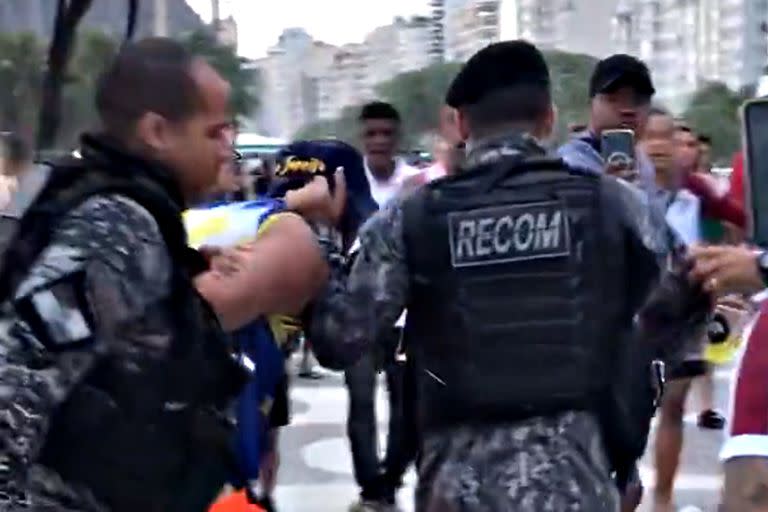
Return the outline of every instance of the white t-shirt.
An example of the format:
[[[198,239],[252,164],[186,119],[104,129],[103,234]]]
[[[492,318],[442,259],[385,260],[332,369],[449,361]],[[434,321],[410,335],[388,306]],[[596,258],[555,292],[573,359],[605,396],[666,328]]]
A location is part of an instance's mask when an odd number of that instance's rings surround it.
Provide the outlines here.
[[[372,197],[380,207],[387,203],[391,199],[399,193],[402,188],[405,181],[409,178],[420,173],[420,170],[407,164],[403,159],[395,158],[395,169],[390,178],[384,181],[377,180],[371,172],[366,158],[364,161],[365,172],[369,183]]]

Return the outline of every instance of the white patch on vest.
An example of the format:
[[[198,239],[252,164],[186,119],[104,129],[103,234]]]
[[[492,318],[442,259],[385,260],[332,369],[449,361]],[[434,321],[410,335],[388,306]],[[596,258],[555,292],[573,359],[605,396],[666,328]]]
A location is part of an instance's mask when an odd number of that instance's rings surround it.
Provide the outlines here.
[[[532,203],[479,209],[452,213],[448,215],[450,234],[451,257],[453,267],[477,266],[566,256],[570,255],[570,238],[567,211],[563,202],[552,202]]]
[[[44,290],[32,295],[31,300],[40,318],[45,322],[51,338],[57,345],[64,346],[87,339],[92,336],[92,332],[81,311],[76,308],[60,302],[51,290]]]

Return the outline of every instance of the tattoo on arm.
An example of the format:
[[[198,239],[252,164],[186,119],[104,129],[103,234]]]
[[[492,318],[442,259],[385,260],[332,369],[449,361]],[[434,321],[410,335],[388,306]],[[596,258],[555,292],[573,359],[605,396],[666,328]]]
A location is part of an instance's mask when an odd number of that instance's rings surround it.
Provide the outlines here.
[[[768,457],[738,457],[725,462],[725,483],[724,483],[722,512],[768,512]]]

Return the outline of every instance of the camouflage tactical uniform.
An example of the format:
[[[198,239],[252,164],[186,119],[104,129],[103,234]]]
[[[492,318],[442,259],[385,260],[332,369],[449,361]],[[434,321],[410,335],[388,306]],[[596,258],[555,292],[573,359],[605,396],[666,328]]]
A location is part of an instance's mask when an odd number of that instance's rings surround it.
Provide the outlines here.
[[[480,426],[475,425],[424,433],[416,497],[418,511],[427,512],[518,510],[555,511],[575,510],[597,512],[618,510],[619,502],[616,484],[612,479],[598,419],[589,412],[567,411],[557,416],[532,418],[515,423]],[[360,231],[360,248],[349,275],[340,264],[333,265],[332,277],[325,294],[315,305],[312,321],[312,333],[315,352],[322,365],[341,369],[351,364],[367,350],[368,343],[395,323],[409,300],[409,271],[406,261],[402,205],[406,198],[400,196],[370,218]],[[629,302],[639,308],[658,275],[659,265],[671,245],[665,229],[660,229],[642,195],[634,186],[607,177],[606,187],[612,187],[616,206],[625,210],[605,213],[623,218],[632,234],[631,266],[633,271]],[[682,334],[690,331],[701,318],[690,315],[687,301],[681,300],[685,279],[676,273],[667,273],[636,322],[636,338],[657,347],[672,347]],[[507,139],[478,143],[468,156],[468,161],[488,162],[501,157]]]
[[[169,312],[163,301],[170,293],[171,265],[169,255],[156,223],[146,210],[133,201],[119,196],[94,196],[62,218],[51,242],[31,268],[30,273],[15,292],[13,302],[4,304],[0,318],[0,511],[105,511],[88,490],[66,483],[54,472],[36,462],[45,439],[52,413],[97,362],[108,354],[116,356],[129,369],[139,357],[159,357],[169,346],[171,339]]]

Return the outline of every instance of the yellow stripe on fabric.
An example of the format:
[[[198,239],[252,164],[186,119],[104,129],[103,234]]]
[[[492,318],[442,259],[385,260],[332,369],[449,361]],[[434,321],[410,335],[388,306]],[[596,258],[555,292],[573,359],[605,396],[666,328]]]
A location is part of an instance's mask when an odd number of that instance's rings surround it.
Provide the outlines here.
[[[290,337],[294,336],[302,330],[301,324],[299,320],[287,315],[270,315],[268,321],[274,337],[279,346],[284,346]],[[257,237],[265,232],[280,218],[284,218],[288,212],[279,212],[269,215],[260,225],[257,232]]]

